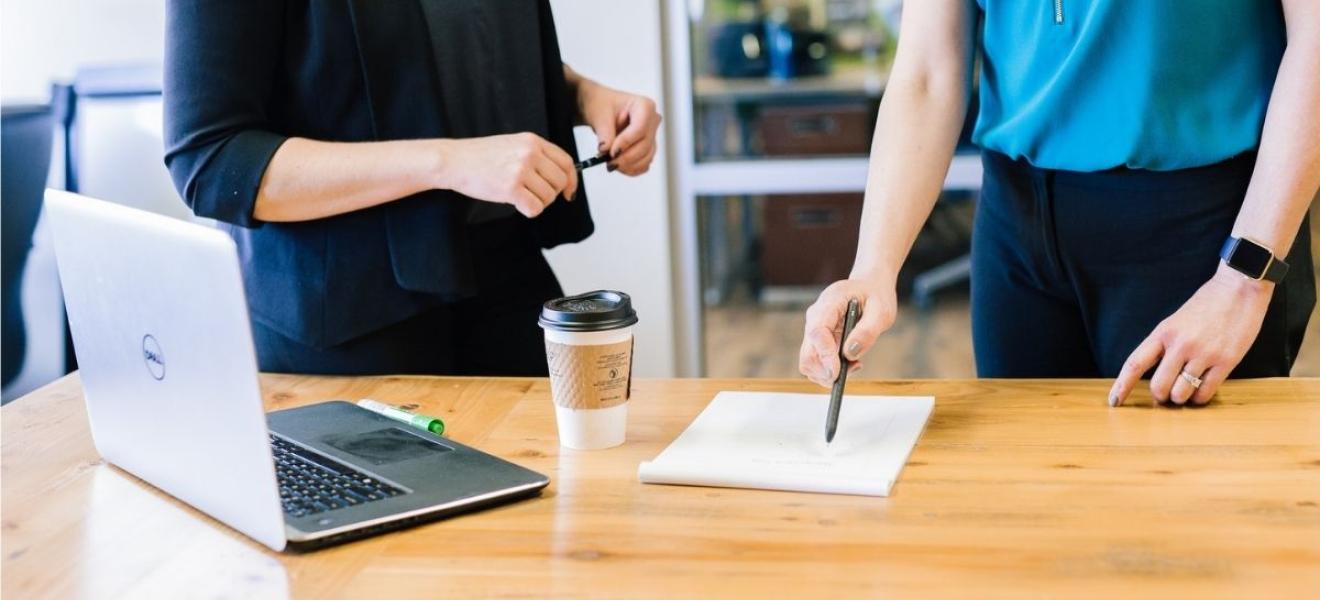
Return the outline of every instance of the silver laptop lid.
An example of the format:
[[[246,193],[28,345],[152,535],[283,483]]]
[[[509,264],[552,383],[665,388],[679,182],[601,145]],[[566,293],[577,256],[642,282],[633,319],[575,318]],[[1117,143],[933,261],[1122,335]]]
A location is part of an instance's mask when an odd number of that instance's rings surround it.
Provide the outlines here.
[[[257,376],[256,363],[236,248],[231,239],[220,231],[70,193],[47,190],[44,205],[52,226],[55,250],[94,441],[101,456],[116,465],[277,551],[285,548],[286,535]]]

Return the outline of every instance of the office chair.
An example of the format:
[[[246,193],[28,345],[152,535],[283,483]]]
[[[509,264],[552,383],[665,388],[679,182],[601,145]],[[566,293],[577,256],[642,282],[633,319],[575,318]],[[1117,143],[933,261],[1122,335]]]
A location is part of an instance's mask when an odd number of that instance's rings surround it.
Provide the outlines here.
[[[32,246],[33,233],[39,216],[50,165],[53,130],[53,120],[50,106],[5,106],[0,109],[0,135],[2,139],[0,173],[0,202],[2,230],[2,307],[3,316],[0,355],[3,383],[7,384],[19,374],[23,365],[26,348],[26,332],[21,302],[22,281],[25,265]]]

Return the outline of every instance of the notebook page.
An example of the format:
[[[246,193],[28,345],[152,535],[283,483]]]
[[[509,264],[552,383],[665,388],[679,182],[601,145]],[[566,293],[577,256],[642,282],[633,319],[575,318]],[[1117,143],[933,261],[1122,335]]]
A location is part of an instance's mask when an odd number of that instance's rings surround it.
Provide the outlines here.
[[[722,487],[733,487],[886,496],[910,454],[933,408],[933,397],[845,396],[840,414],[838,432],[832,444],[824,443],[824,426],[828,403],[828,395],[751,392],[721,392],[680,436],[654,460],[638,466],[641,482]]]

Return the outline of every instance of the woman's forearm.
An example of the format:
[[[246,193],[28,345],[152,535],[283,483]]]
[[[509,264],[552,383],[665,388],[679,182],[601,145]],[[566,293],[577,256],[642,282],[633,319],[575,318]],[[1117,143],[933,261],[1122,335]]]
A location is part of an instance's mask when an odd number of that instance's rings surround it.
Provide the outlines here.
[[[446,140],[413,140],[347,143],[318,141],[302,138],[290,138],[275,152],[262,179],[254,209],[254,217],[260,221],[281,222],[313,220],[364,209],[442,186],[442,148]]]
[[[858,249],[851,277],[891,285],[896,281],[897,273],[941,191],[965,118],[969,96],[974,42],[972,35],[974,11],[962,2],[921,4],[919,10],[905,11],[903,28],[904,36],[879,111],[871,152]]]
[[[1254,172],[1233,230],[1233,236],[1249,238],[1270,248],[1280,257],[1286,255],[1292,245],[1302,220],[1320,185],[1320,77],[1320,26],[1310,25],[1304,31],[1290,13],[1288,46],[1282,59],[1268,108]]]
[[[963,122],[967,104],[966,89],[937,89],[925,86],[905,86],[913,89],[888,89],[881,106],[871,152],[858,250],[851,277],[877,280],[892,284],[916,237],[941,192]]]
[[[582,104],[584,90],[589,92],[590,88],[599,84],[575,71],[567,64],[563,64],[563,71],[569,94],[575,106],[575,113],[573,117],[574,125],[587,125],[584,108]]]

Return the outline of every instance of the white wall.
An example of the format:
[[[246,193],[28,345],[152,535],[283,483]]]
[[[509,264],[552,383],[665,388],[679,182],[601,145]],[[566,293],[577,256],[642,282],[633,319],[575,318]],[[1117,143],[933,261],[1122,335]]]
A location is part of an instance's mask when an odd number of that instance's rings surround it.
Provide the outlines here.
[[[584,176],[596,224],[596,233],[585,242],[552,250],[548,255],[566,291],[572,293],[608,288],[630,293],[641,319],[636,330],[635,373],[647,377],[669,377],[675,374],[675,345],[669,223],[669,190],[664,140],[649,173],[634,179],[598,167],[587,170]],[[659,3],[652,0],[552,0],[563,60],[579,72],[612,87],[646,95],[661,103],[660,110],[664,114],[664,64],[661,42],[661,16]],[[578,128],[579,156],[594,156],[596,141],[589,129]]]
[[[632,294],[641,320],[637,329],[635,372],[640,376],[671,376],[674,372],[673,302],[670,260],[667,167],[663,144],[649,174],[631,179],[597,166],[585,175],[598,232],[586,242],[553,250],[549,258],[569,293],[609,287]],[[5,102],[46,100],[51,80],[70,80],[78,65],[160,61],[163,48],[164,0],[0,0],[0,96]],[[663,65],[660,4],[651,0],[552,0],[564,59],[581,72],[614,87],[648,95],[663,104]],[[579,128],[579,145],[582,156],[594,155],[595,141],[589,130]],[[113,188],[115,171],[88,166],[88,176]],[[159,165],[159,156],[149,156],[142,164]],[[150,144],[134,144],[133,148],[144,153]]]
[[[159,61],[163,52],[164,0],[0,0],[0,97],[6,102],[47,100],[51,79],[70,80],[77,65],[152,61]]]

